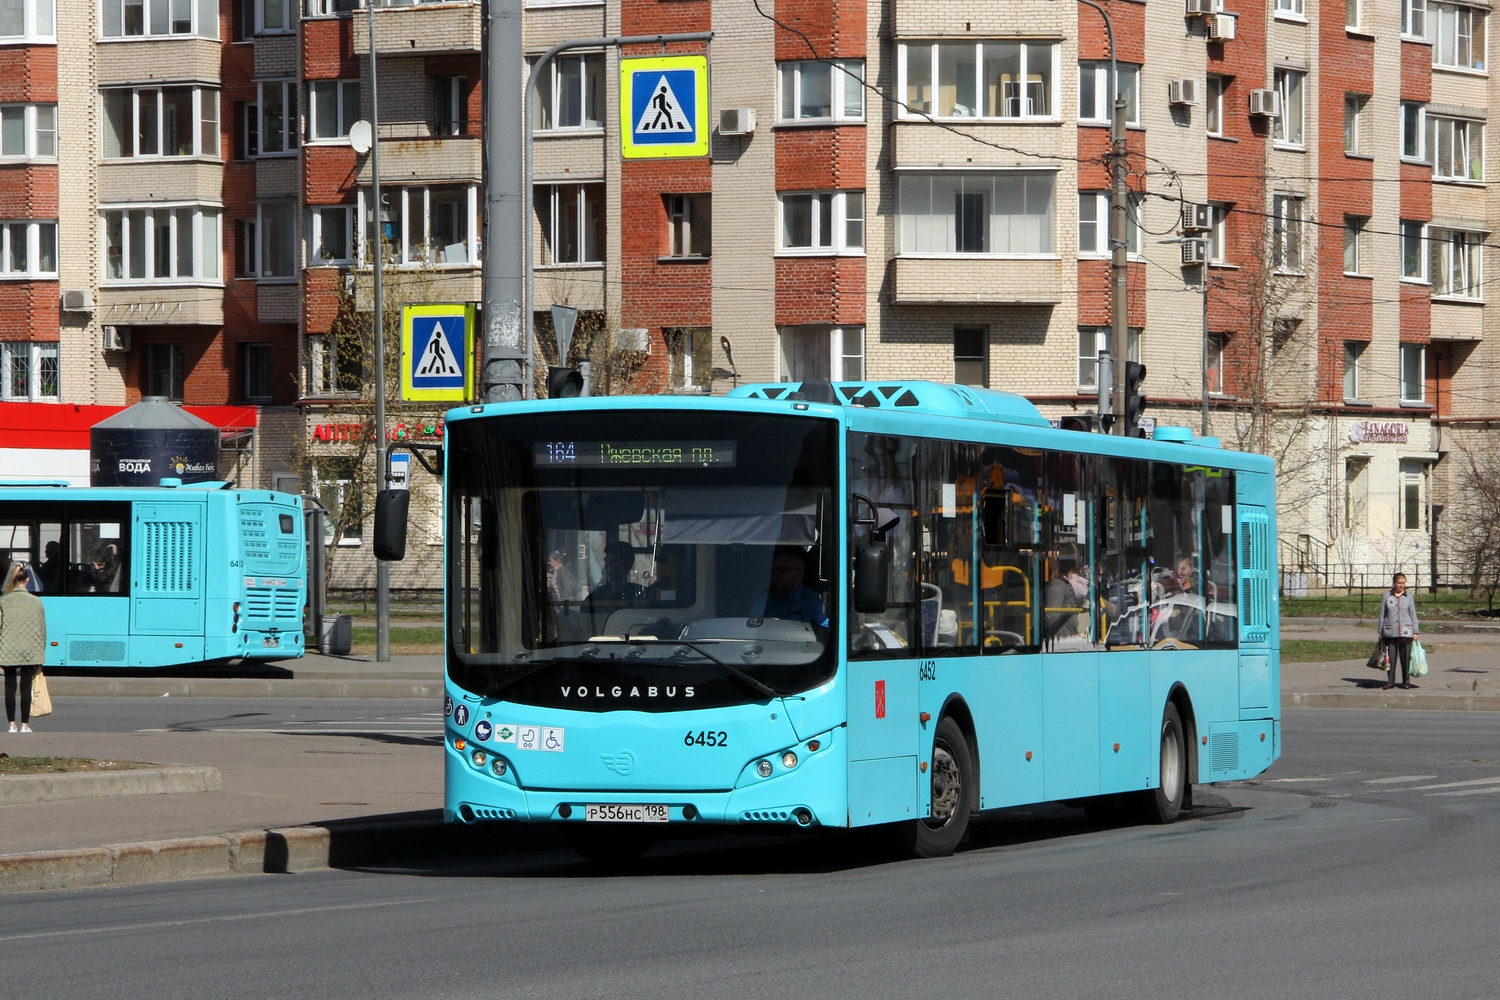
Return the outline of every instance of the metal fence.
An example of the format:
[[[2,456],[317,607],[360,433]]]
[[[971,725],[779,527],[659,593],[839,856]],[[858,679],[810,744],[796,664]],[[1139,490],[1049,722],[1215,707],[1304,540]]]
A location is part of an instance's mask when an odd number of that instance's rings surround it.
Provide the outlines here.
[[[1454,591],[1469,592],[1471,564],[1450,560],[1437,560],[1435,567],[1431,559],[1424,559],[1397,567],[1389,563],[1332,563],[1314,568],[1283,563],[1280,572],[1280,588],[1282,597],[1318,597],[1325,598],[1379,593],[1390,588],[1392,575],[1399,570],[1407,577],[1408,589],[1417,593]]]

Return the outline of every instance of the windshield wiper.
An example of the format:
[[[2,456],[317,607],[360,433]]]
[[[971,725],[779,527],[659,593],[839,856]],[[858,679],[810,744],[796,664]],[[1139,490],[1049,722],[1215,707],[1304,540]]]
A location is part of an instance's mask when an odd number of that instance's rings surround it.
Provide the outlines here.
[[[652,640],[658,642],[668,642],[673,645],[690,649],[707,659],[724,670],[727,675],[743,683],[767,698],[780,698],[782,693],[739,668],[718,658],[695,642],[678,639],[674,640]],[[632,643],[642,641],[633,638]]]

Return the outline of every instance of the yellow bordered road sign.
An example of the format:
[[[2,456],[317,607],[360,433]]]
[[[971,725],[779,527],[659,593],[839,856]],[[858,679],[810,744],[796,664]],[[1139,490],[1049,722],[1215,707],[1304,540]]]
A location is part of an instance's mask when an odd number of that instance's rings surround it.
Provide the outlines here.
[[[476,309],[474,304],[406,304],[402,309],[402,327],[401,396],[406,401],[464,401],[473,397],[473,352]]]
[[[702,54],[621,59],[620,101],[622,158],[679,158],[705,156],[709,153],[709,86],[707,57]]]

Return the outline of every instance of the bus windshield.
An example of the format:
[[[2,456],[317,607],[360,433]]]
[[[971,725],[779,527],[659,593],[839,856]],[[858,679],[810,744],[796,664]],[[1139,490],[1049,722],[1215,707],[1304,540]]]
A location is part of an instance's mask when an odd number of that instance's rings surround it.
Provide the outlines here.
[[[828,636],[836,634],[833,571],[837,424],[832,421],[776,415],[626,411],[602,415],[586,411],[451,422],[447,430],[450,673],[455,684],[475,695],[524,703],[592,710],[667,711],[766,701],[829,681],[836,663]]]

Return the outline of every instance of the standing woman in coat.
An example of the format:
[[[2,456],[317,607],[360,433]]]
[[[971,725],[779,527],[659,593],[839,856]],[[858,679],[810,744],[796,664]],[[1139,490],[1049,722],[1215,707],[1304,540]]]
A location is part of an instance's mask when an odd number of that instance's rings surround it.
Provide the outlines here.
[[[30,571],[23,563],[13,563],[0,590],[0,665],[4,672],[4,699],[10,733],[17,733],[16,714],[17,684],[20,683],[20,733],[30,733],[29,719],[34,678],[43,663],[46,645],[46,629],[44,609],[41,600],[27,590]]]
[[[1398,657],[1401,671],[1401,689],[1412,689],[1418,686],[1411,683],[1409,673],[1412,644],[1419,634],[1419,624],[1413,598],[1406,590],[1406,576],[1399,572],[1393,575],[1392,589],[1382,599],[1379,634],[1385,647],[1388,668],[1388,680],[1382,687],[1387,690],[1394,688]]]

